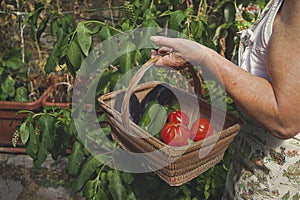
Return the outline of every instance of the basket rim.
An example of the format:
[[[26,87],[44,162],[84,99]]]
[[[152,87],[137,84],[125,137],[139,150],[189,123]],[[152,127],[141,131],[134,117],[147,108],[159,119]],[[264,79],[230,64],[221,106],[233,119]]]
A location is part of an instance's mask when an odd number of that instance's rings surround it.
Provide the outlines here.
[[[126,92],[127,88],[121,88],[123,89],[116,90],[102,95],[97,98],[97,99],[100,104],[100,106],[107,106],[109,107],[106,102],[107,101],[111,99],[116,97],[116,95],[122,92]],[[142,83],[136,86],[135,91],[136,92],[138,92],[146,89],[150,89],[154,87],[159,84],[168,84],[168,83],[161,81],[149,81],[151,82]],[[242,125],[242,121],[241,120],[230,113],[226,112],[226,118],[237,123],[237,124]],[[208,105],[212,106],[209,102],[203,99],[200,100],[206,104],[210,104]],[[187,92],[182,89],[178,88],[175,89],[182,91],[180,92]],[[191,96],[195,96],[191,93],[185,93]],[[170,87],[176,88],[174,86],[170,85]],[[218,107],[217,109],[219,110]]]
[[[203,157],[202,158],[206,157],[213,152],[215,153],[218,152],[223,151],[223,149],[227,149],[229,145],[232,141],[235,136],[236,136],[237,132],[236,132],[225,138],[216,142],[215,146],[211,146],[212,144],[204,146],[190,146],[184,151],[178,152],[180,151],[171,151],[175,149],[170,146],[167,147],[171,148],[167,151],[158,155],[147,155],[149,154],[146,154],[152,152],[147,150],[151,144],[144,141],[140,140],[140,142],[136,142],[127,137],[127,138],[119,134],[114,130],[113,132],[112,130],[112,136],[115,141],[118,142],[123,149],[140,153],[146,153],[145,157],[146,156],[150,157],[154,157],[153,158],[157,156],[164,159],[164,161],[157,161],[160,163],[168,162],[169,163],[179,163],[184,162],[188,159],[198,159],[200,149],[205,148],[203,149],[209,150],[210,149],[209,153],[207,154]],[[160,149],[154,148],[152,149],[156,150]],[[193,157],[194,154],[197,157]],[[212,147],[211,149],[209,148]]]
[[[114,120],[115,120],[119,123],[123,123],[122,122],[120,117],[121,113],[110,106],[107,102],[116,97],[116,95],[122,92],[126,91],[126,87],[103,95],[98,98],[100,105],[103,109],[108,117],[110,122]],[[147,135],[148,137],[144,137],[151,141],[156,143],[160,148],[167,147],[174,153],[175,152],[179,152],[179,153],[186,150],[186,146],[179,147],[175,146],[171,146],[164,143],[158,139],[154,137],[151,137],[151,135],[132,121],[129,122],[131,128],[132,127],[137,130],[141,133],[143,137]],[[238,132],[241,126],[241,122],[235,117],[229,113],[226,113],[226,119],[230,121],[231,121],[231,125],[226,128],[227,129],[222,129],[219,134],[219,138],[216,142],[223,138],[227,137],[231,135],[236,132]],[[157,81],[152,81],[150,82],[140,84],[135,88],[135,92],[143,91],[144,90],[153,88],[155,85],[160,84],[165,82]],[[194,142],[192,143],[189,148],[190,149],[201,147],[204,140],[200,140],[202,141]],[[215,141],[214,140],[216,136],[211,136],[207,138],[206,139]],[[230,130],[230,134],[224,134],[224,132]],[[201,99],[204,103],[210,105],[208,102]],[[211,144],[209,142],[205,142],[206,146],[207,146]],[[188,93],[188,95],[192,95],[193,96],[192,94]],[[119,117],[117,118],[111,118],[113,117]]]

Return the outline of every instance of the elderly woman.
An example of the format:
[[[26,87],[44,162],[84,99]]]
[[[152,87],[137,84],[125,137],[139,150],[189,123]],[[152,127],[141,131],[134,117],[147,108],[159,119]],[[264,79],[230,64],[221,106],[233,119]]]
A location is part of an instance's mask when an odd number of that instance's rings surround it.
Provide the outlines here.
[[[239,56],[239,66],[238,66],[221,56],[216,52],[198,43],[184,39],[154,36],[150,39],[156,44],[162,46],[158,53],[168,52],[172,49],[172,53],[163,57],[157,61],[156,65],[167,65],[175,68],[184,65],[188,62],[196,66],[202,66],[223,83],[227,92],[238,105],[243,125],[241,130],[234,142],[234,153],[232,163],[228,173],[224,199],[300,199],[300,76],[300,0],[271,0],[265,8],[254,26],[242,32]]]

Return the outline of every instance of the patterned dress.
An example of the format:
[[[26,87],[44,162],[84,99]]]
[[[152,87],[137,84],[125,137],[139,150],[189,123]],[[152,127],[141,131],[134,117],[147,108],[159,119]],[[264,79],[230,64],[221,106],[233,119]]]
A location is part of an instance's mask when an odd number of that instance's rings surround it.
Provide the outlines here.
[[[296,200],[300,199],[300,133],[294,137],[286,140],[279,139],[273,136],[262,126],[253,119],[241,111],[239,112],[243,123],[241,131],[236,137],[233,144],[234,151],[232,163],[228,173],[225,191],[223,199],[248,199],[262,200],[269,199],[291,199]],[[253,74],[264,78],[270,81],[266,68],[267,47],[269,43],[272,32],[272,27],[275,16],[284,0],[271,0],[265,8],[254,26],[249,29],[245,30],[241,33],[241,41],[239,59],[239,66]]]

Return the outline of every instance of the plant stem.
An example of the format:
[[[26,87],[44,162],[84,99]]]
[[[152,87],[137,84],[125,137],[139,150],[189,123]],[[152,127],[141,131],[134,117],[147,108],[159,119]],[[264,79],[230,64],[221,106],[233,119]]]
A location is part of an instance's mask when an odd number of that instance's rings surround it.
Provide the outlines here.
[[[150,11],[152,9],[154,2],[154,0],[152,0],[150,6]]]
[[[110,14],[111,19],[112,23],[112,27],[115,27],[113,13],[111,4],[111,0],[108,0],[108,3]]]
[[[207,13],[207,1],[205,0],[200,0],[198,10],[198,14],[196,15],[201,16],[205,15],[206,17]]]
[[[90,21],[85,21],[84,24],[88,25],[94,23],[99,24],[103,26],[107,25],[107,23],[95,20],[88,20]],[[111,26],[110,27],[111,29],[119,33],[125,34],[128,35],[126,33],[118,29]]]

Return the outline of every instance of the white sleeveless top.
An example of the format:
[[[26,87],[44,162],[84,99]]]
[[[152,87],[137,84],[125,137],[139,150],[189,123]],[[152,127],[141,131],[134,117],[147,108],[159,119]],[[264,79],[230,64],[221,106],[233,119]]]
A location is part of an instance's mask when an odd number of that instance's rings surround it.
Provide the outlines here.
[[[275,137],[253,119],[240,111],[240,116],[243,123],[241,130],[234,140],[233,145],[234,151],[232,160],[232,164],[228,172],[225,191],[223,199],[256,199],[300,199],[300,133],[292,138],[286,140],[282,140]],[[262,77],[270,81],[270,77],[266,68],[267,63],[268,47],[272,33],[273,23],[277,13],[284,0],[271,0],[261,14],[254,26],[241,32],[241,40],[239,52],[239,65],[245,70],[257,76]]]
[[[242,68],[250,73],[269,80],[269,76],[266,68],[267,54],[267,49],[272,33],[273,23],[276,15],[283,1],[284,0],[271,0],[265,8],[256,22],[251,28],[244,30],[240,33],[240,38],[241,40],[239,50],[239,61],[238,59],[239,64]]]

